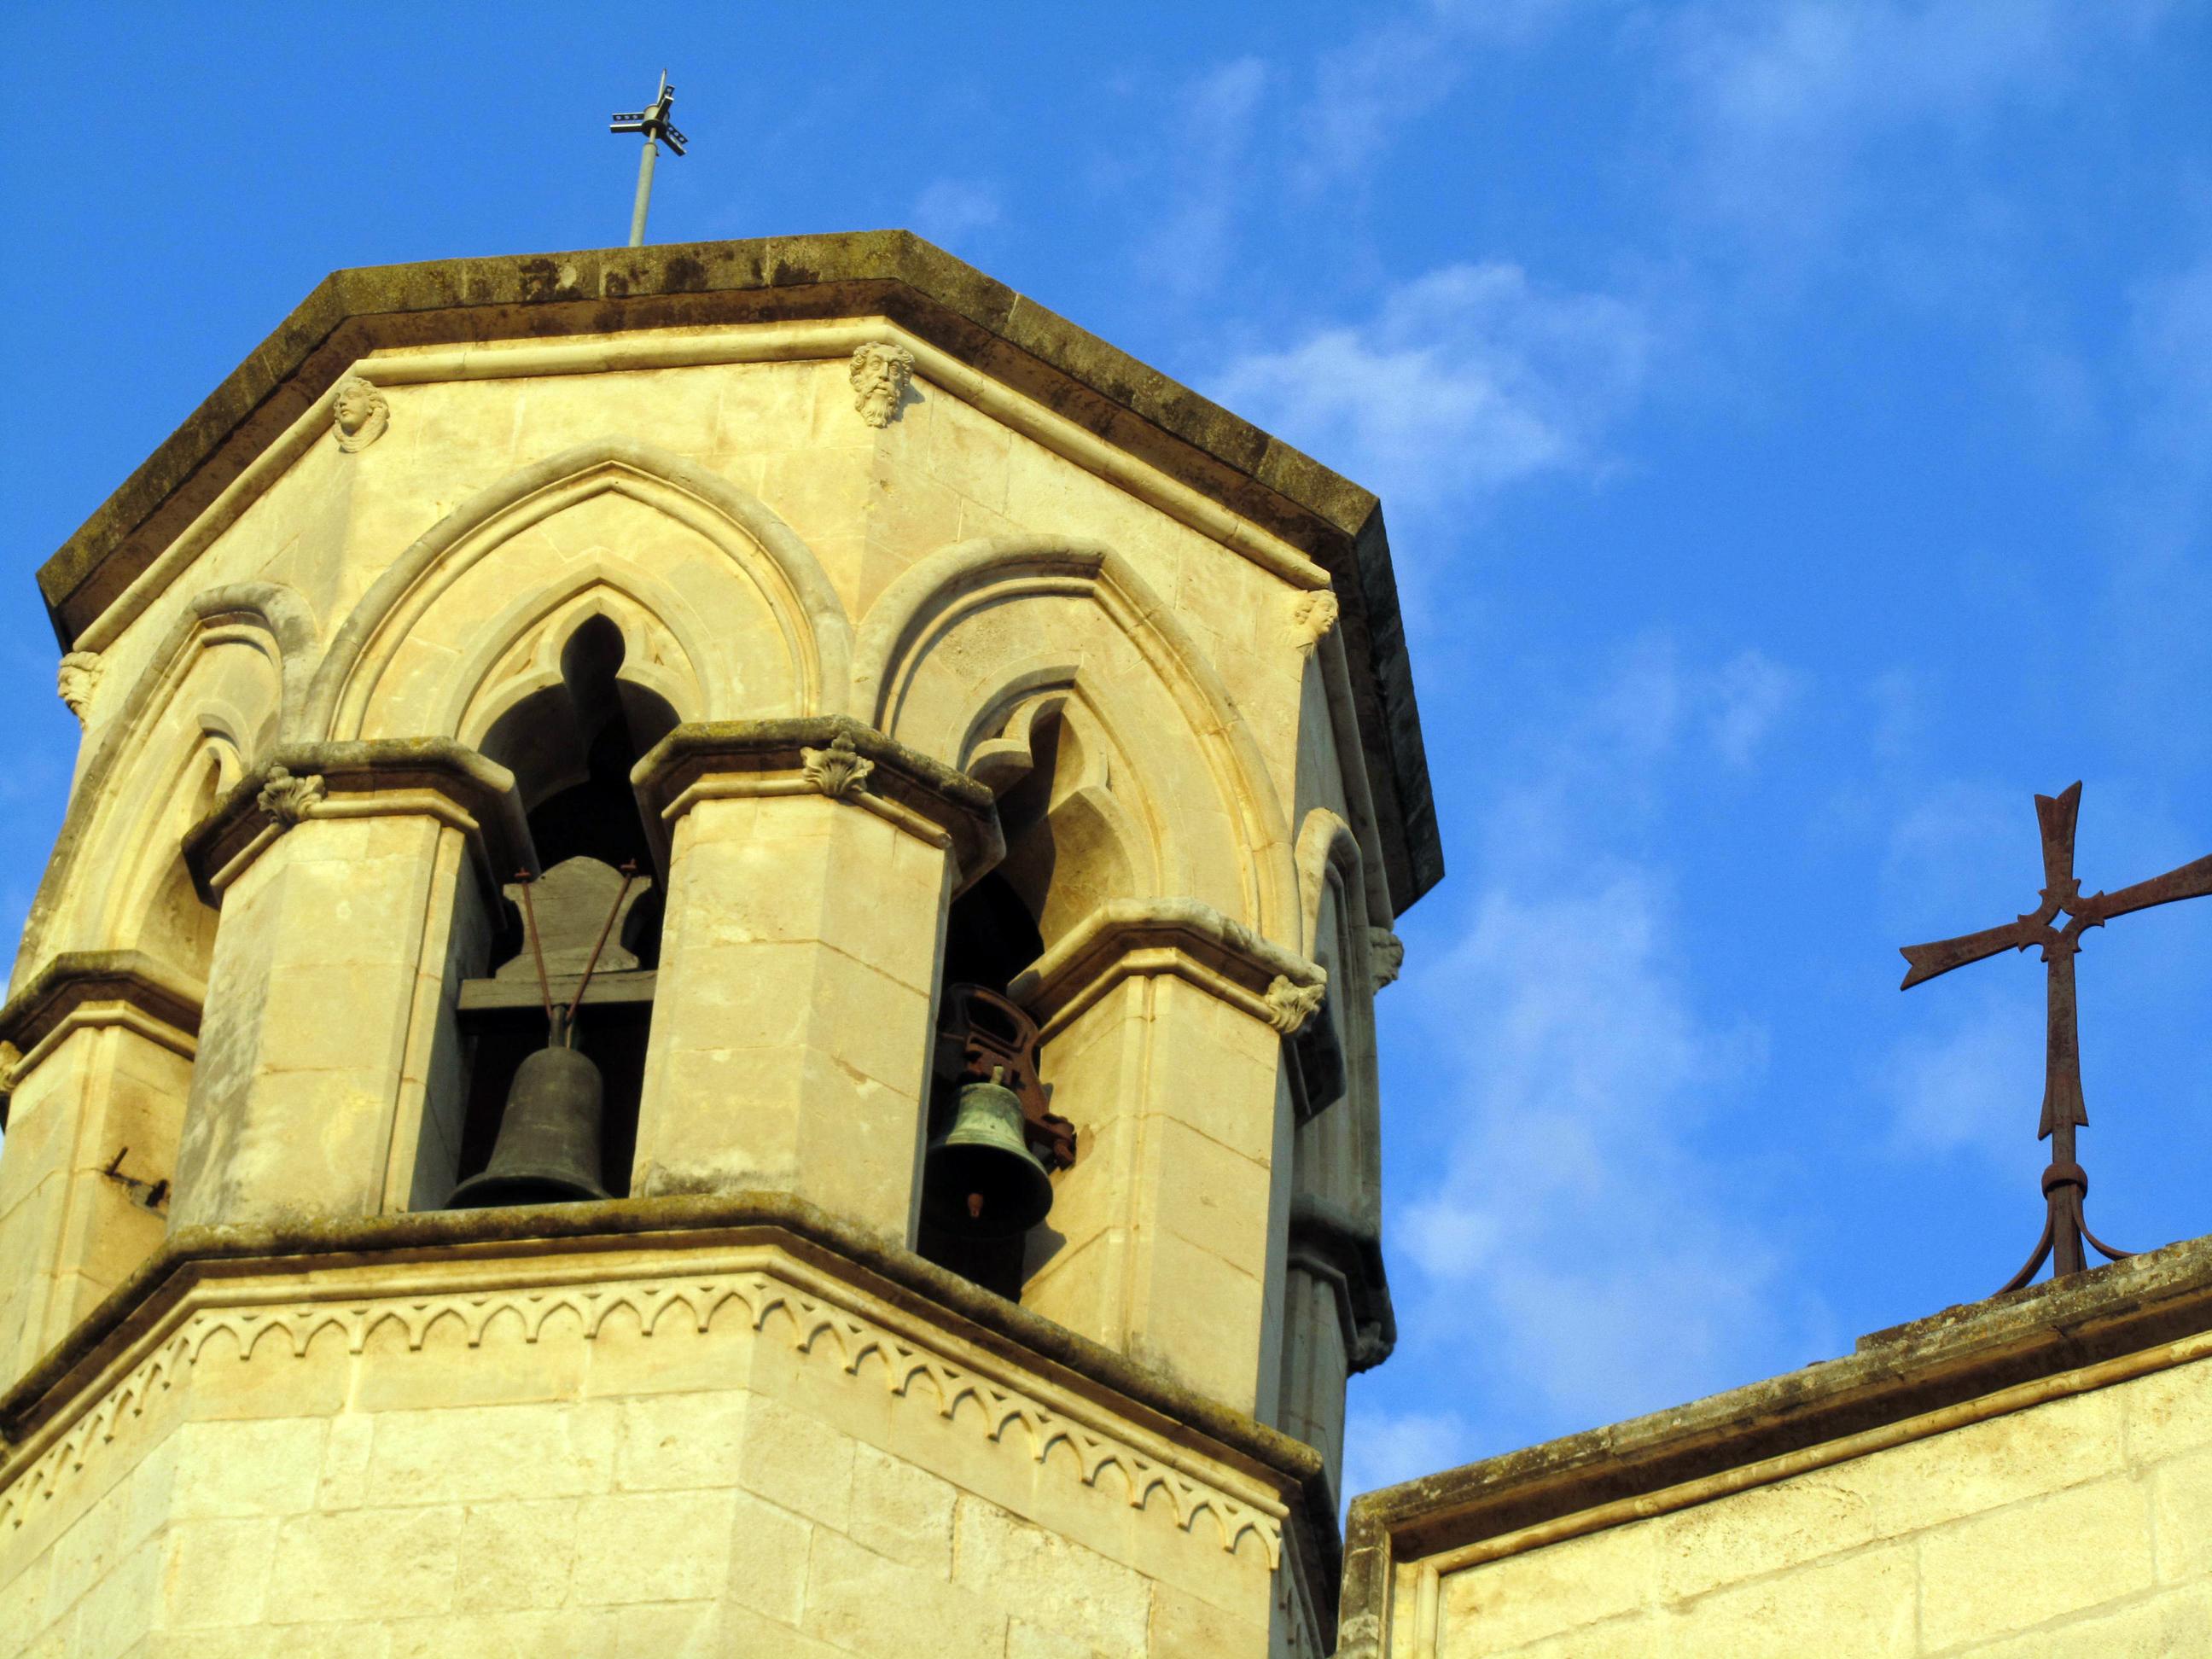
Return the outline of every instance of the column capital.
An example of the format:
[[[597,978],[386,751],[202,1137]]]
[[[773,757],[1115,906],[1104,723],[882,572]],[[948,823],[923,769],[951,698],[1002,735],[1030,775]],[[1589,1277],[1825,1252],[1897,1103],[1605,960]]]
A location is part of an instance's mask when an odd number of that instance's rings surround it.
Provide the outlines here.
[[[535,851],[512,773],[476,750],[447,738],[405,738],[284,744],[233,787],[183,839],[185,860],[203,897],[213,905],[258,856],[295,824],[306,821],[384,817],[432,817],[463,832],[492,890],[519,868],[536,869]]]
[[[135,950],[64,951],[50,959],[0,1009],[0,1128],[6,1127],[6,1100],[18,1077],[26,1075],[71,1031],[89,1025],[125,1024],[190,1058],[199,1028],[204,992],[155,958]]]
[[[1286,1036],[1296,1036],[1317,1013],[1327,988],[1327,970],[1307,958],[1269,941],[1200,901],[1179,899],[1112,900],[1095,909],[1012,982],[1008,994],[1037,1020],[1048,1040],[1122,979],[1133,975],[1168,973],[1184,979]]]
[[[676,727],[641,759],[630,775],[649,825],[671,826],[701,800],[820,794],[872,812],[905,831],[947,851],[956,866],[956,888],[963,887],[998,863],[1005,849],[994,795],[985,784],[847,716],[685,723]]]

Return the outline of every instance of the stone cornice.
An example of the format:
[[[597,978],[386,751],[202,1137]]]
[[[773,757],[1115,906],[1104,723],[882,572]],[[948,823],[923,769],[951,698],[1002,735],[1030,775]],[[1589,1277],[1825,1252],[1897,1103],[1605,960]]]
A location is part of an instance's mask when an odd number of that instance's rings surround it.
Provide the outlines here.
[[[1047,1039],[1125,977],[1168,973],[1185,979],[1286,1035],[1294,1035],[1318,1010],[1327,975],[1317,964],[1263,939],[1204,902],[1189,899],[1112,900],[1091,913],[1012,982],[1008,994],[1036,1019]]]
[[[750,1192],[484,1211],[433,1212],[266,1227],[210,1227],[181,1229],[0,1399],[0,1430],[12,1465],[36,1460],[126,1361],[167,1347],[191,1306],[224,1304],[223,1285],[274,1273],[295,1279],[370,1267],[398,1280],[414,1271],[451,1263],[457,1278],[507,1263],[531,1264],[572,1280],[593,1255],[651,1251],[666,1262],[659,1276],[672,1303],[696,1292],[708,1258],[764,1245],[800,1264],[810,1295],[822,1301],[833,1279],[853,1285],[898,1315],[908,1332],[939,1331],[1046,1385],[1059,1403],[1048,1410],[1080,1423],[1103,1412],[1134,1433],[1140,1459],[1174,1466],[1179,1445],[1290,1498],[1291,1525],[1279,1541],[1300,1551],[1310,1581],[1334,1585],[1339,1553],[1334,1515],[1320,1455],[1313,1449],[784,1193]],[[329,1317],[359,1322],[358,1296],[331,1287]],[[270,1303],[270,1322],[304,1316],[296,1289]],[[1224,1547],[1233,1547],[1246,1519],[1217,1513]],[[1186,1526],[1192,1501],[1171,1492]],[[865,1340],[848,1322],[840,1339]],[[941,1391],[959,1380],[933,1373]],[[1050,1429],[1031,1412],[1030,1433]],[[296,1350],[311,1333],[293,1332]]]
[[[536,854],[512,774],[471,749],[447,739],[421,738],[283,744],[262,765],[232,788],[184,839],[184,855],[204,900],[219,905],[222,891],[292,823],[309,820],[403,816],[429,816],[463,831],[492,890],[520,868],[536,869]]]
[[[702,799],[818,793],[848,802],[951,852],[961,888],[992,867],[1003,854],[1004,844],[992,792],[976,781],[845,716],[689,723],[678,726],[653,747],[634,769],[631,778],[650,820],[671,824]]]
[[[1350,1505],[1339,1653],[1346,1659],[1381,1659],[1389,1652],[1393,1574],[1413,1565],[1430,1570],[1543,1542],[1773,1480],[2191,1358],[2212,1358],[2212,1236],[1945,1312],[1873,1337],[1856,1352],[1691,1403],[1359,1496]]]
[[[1401,912],[1442,875],[1442,861],[1403,628],[1380,507],[1370,493],[908,232],[892,231],[471,259],[337,271],[325,279],[40,568],[38,580],[66,649],[243,473],[364,359],[381,351],[819,319],[883,317],[933,349],[1042,404],[1316,562],[1345,608],[1340,622],[1396,908]]]
[[[199,1028],[204,988],[185,981],[158,960],[137,951],[64,951],[46,963],[23,988],[0,1007],[0,1042],[18,1051],[0,1073],[0,1128],[6,1121],[4,1099],[15,1079],[37,1063],[58,1039],[79,1024],[129,1019],[149,1029],[148,1034],[188,1054]]]

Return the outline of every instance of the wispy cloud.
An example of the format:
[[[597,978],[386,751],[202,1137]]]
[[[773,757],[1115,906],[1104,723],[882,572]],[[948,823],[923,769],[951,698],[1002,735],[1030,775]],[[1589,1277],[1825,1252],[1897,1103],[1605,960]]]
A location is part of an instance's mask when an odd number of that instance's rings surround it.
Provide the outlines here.
[[[2039,1009],[2032,994],[2003,994],[1985,981],[1978,988],[1945,987],[1962,1011],[1950,1015],[1942,1028],[1907,1037],[1899,1044],[1881,1070],[1881,1085],[1891,1106],[1893,1148],[1903,1155],[1974,1152],[2004,1165],[2016,1159],[2025,1127],[2033,1123],[2041,1097]]]
[[[1451,1130],[1425,1176],[1399,1194],[1393,1241],[1406,1328],[1432,1346],[1422,1363],[1479,1367],[1486,1404],[1464,1420],[1423,1420],[1422,1432],[1456,1432],[1462,1457],[1502,1431],[1560,1431],[1690,1397],[1753,1373],[1778,1344],[1803,1334],[1780,1280],[1787,1246],[1748,1207],[1730,1165],[1706,1141],[1717,1112],[1754,1083],[1765,1064],[1765,1032],[1734,1009],[1705,1006],[1694,979],[1674,878],[1665,864],[1622,850],[1716,749],[1750,763],[1795,678],[1755,652],[1714,665],[1687,661],[1666,641],[1648,641],[1621,655],[1577,707],[1532,715],[1528,731],[1509,741],[1502,787],[1490,793],[1480,885],[1451,927],[1456,943],[1410,980],[1423,1038],[1424,1089]]]
[[[1543,472],[1595,470],[1604,463],[1606,431],[1642,387],[1650,352],[1650,328],[1637,307],[1607,295],[1559,290],[1535,281],[1515,264],[1487,263],[1448,266],[1395,288],[1364,323],[1316,326],[1279,349],[1250,353],[1228,364],[1212,382],[1217,395],[1406,507],[1462,500]]]
[[[1178,296],[1188,297],[1214,287],[1230,262],[1241,199],[1236,183],[1245,174],[1271,73],[1264,60],[1249,56],[1220,66],[1183,86],[1165,116],[1158,165],[1146,182],[1164,207],[1141,246],[1149,280]]]
[[[1437,1471],[1463,1460],[1468,1430],[1463,1418],[1455,1412],[1390,1412],[1380,1410],[1362,1413],[1345,1447],[1344,1492],[1352,1495]]]
[[[1304,143],[1305,169],[1311,182],[1324,182],[1355,176],[1373,163],[1405,128],[1451,97],[1475,52],[1486,47],[1526,43],[1569,8],[1570,0],[1431,0],[1385,17],[1318,58]]]
[[[951,248],[959,248],[976,234],[999,224],[1003,209],[996,189],[984,181],[941,177],[927,185],[917,197],[910,213],[915,228],[926,238]]]
[[[1833,221],[1878,187],[1861,165],[1898,138],[1971,144],[1990,136],[1996,118],[2010,109],[2045,105],[2067,93],[2106,46],[2140,42],[2172,8],[2162,0],[1729,0],[1689,7],[1671,20],[1672,58],[1705,155],[1698,185],[1705,203],[1766,233],[1806,233]]]

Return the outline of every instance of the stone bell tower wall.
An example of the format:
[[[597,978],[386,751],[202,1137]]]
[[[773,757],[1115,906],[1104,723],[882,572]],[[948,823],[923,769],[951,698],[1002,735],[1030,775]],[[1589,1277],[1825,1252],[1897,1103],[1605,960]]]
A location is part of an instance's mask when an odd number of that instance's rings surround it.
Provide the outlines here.
[[[194,1236],[154,1267],[134,1307],[68,1353],[42,1397],[13,1400],[11,1477],[0,1495],[0,1625],[21,1653],[349,1652],[915,1656],[1095,1652],[1188,1656],[1266,1652],[1278,1603],[1295,1597],[1307,1619],[1334,1561],[1314,1553],[1317,1461],[1309,1449],[1189,1397],[802,1206],[768,1200],[656,1200],[629,1231],[489,1240],[450,1215],[286,1233],[236,1229]],[[543,1210],[504,1217],[508,1235],[563,1224]]]
[[[459,1449],[498,1417],[500,1440],[599,1448],[572,1461],[558,1504],[495,1525],[518,1562],[542,1543],[566,1587],[467,1577],[446,1604],[388,1616],[535,1615],[541,1606],[690,1605],[684,1618],[727,1620],[722,1565],[618,1595],[588,1540],[665,1479],[697,1498],[701,1546],[757,1501],[785,1504],[783,1600],[745,1616],[880,1651],[810,1601],[823,1551],[887,1577],[849,1615],[892,1604],[919,1550],[939,1589],[913,1591],[1019,1642],[1018,1559],[1053,1585],[1091,1584],[1101,1650],[1285,1651],[1320,1647],[1346,1381],[1394,1337],[1378,1231],[1371,998],[1395,975],[1394,913],[1438,873],[1379,519],[1370,497],[1025,302],[980,310],[975,276],[907,239],[824,239],[808,268],[655,250],[641,267],[575,255],[548,283],[526,261],[335,277],[49,564],[41,579],[70,648],[62,689],[86,728],[73,799],[0,1012],[0,1575],[64,1645],[112,1615],[88,1611],[102,1573],[155,1574],[179,1630],[216,1580],[402,1553],[343,1460],[414,1437]],[[628,1195],[544,1224],[509,1261],[514,1213],[442,1212],[477,1122],[470,1103],[504,886],[541,863],[533,813],[588,773],[542,712],[583,696],[580,651],[635,747],[641,871],[661,910],[656,964],[630,978],[642,1077],[610,1186]],[[1006,988],[1045,1032],[1042,1077],[1080,1150],[1016,1266],[1022,1321],[987,1364],[915,1254],[939,999],[953,908],[988,879],[1028,912],[1042,953]],[[672,1206],[754,1202],[828,1217],[805,1252],[811,1278],[750,1235],[710,1271],[662,1224]],[[557,1500],[438,1481],[430,1456],[403,1502],[465,1559],[496,1553],[485,1506]],[[704,1370],[694,1389],[602,1381],[684,1299]],[[917,1499],[966,1556],[937,1554],[856,1521],[864,1466]],[[670,1413],[730,1453],[643,1475]],[[195,1495],[196,1471],[267,1467],[258,1496]],[[743,1472],[817,1467],[822,1494],[781,1497]],[[908,1286],[895,1320],[852,1251]],[[95,1441],[106,1474],[90,1483],[57,1476]],[[927,1425],[982,1415],[980,1451]],[[240,1238],[283,1241],[250,1270],[231,1263]],[[107,1605],[145,1602],[144,1583],[118,1579]]]

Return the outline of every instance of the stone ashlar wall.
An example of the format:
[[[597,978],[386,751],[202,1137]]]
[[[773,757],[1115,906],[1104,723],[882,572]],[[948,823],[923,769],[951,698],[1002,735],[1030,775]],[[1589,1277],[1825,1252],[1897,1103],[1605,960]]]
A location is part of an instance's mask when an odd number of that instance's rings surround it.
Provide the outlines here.
[[[82,1409],[27,1437],[0,1477],[0,1649],[35,1656],[449,1655],[777,1656],[779,1659],[1053,1659],[1069,1655],[1212,1656],[1266,1653],[1285,1528],[1281,1495],[1245,1469],[1164,1439],[1066,1387],[945,1334],[811,1264],[761,1249],[674,1260],[645,1252],[493,1273],[447,1262],[409,1269],[342,1270],[301,1302],[280,1282],[194,1292],[78,1397]]]
[[[1650,1517],[1442,1573],[1434,1653],[1440,1659],[1601,1659],[1601,1656],[1913,1656],[2177,1655],[2212,1653],[2212,1359],[2199,1358]]]

